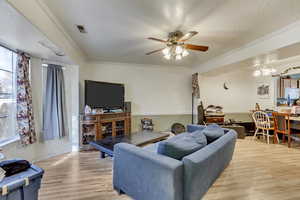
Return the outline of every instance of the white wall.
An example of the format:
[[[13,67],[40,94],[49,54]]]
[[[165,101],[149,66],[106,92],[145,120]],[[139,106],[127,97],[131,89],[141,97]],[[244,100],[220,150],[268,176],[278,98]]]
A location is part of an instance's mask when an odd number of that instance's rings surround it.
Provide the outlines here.
[[[199,77],[201,99],[205,105],[212,104],[220,105],[224,107],[224,111],[228,113],[243,112],[248,112],[253,109],[254,109],[255,103],[259,103],[262,109],[266,109],[267,108],[271,109],[275,109],[276,87],[276,78],[269,77],[253,77],[252,73],[254,70],[251,65],[241,62],[224,67],[224,69],[214,70],[208,73],[201,73]],[[300,66],[300,56],[295,56],[280,60],[267,65],[276,69],[278,74],[289,68],[292,67],[296,67]],[[262,99],[258,98],[256,94],[257,82],[270,83],[270,98]],[[300,74],[300,69],[296,70],[291,70],[288,74]],[[224,90],[223,85],[224,81],[228,83],[229,90]]]
[[[201,99],[205,106],[212,104],[215,105],[219,105],[223,107],[225,113],[239,113],[248,112],[255,108],[255,103],[259,103],[262,108],[267,108],[271,109],[274,108],[274,82],[273,78],[269,77],[259,78],[252,76],[253,69],[246,68],[242,68],[242,67],[220,72],[212,72],[208,74],[201,74],[199,77],[200,93]],[[262,99],[258,98],[256,92],[257,84],[259,83],[269,83],[271,87],[270,89],[271,93],[270,98]],[[222,87],[225,82],[228,87],[228,90],[226,90]]]
[[[83,87],[83,80],[90,80],[120,83],[125,84],[125,101],[132,101],[132,115],[145,115],[168,114],[182,114],[191,113],[191,69],[183,67],[157,66],[120,63],[110,63],[106,62],[104,63],[89,63],[86,67],[81,69],[80,76],[82,87]],[[83,88],[82,90],[81,94],[83,94]]]
[[[64,139],[59,139],[42,142],[41,140],[42,120],[42,101],[43,88],[45,87],[43,83],[43,69],[41,65],[42,64],[41,60],[36,58],[31,58],[31,73],[33,104],[34,113],[35,119],[35,125],[37,136],[39,141],[34,144],[26,146],[22,146],[19,141],[7,145],[3,147],[4,154],[8,158],[19,158],[26,159],[31,161],[35,161],[40,160],[56,155],[72,151],[72,134],[78,134],[78,83],[79,78],[78,73],[79,69],[75,66],[66,66],[64,73],[65,74],[66,90],[67,113],[68,119],[68,123],[70,131],[69,137],[65,137]]]

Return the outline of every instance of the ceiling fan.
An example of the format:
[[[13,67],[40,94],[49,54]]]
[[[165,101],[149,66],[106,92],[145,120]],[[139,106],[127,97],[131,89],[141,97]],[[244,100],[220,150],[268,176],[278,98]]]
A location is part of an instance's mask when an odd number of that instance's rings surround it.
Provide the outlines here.
[[[186,49],[198,51],[203,51],[203,52],[207,51],[209,47],[207,46],[202,46],[190,44],[186,44],[185,42],[197,34],[199,32],[193,31],[191,31],[185,34],[184,34],[180,31],[176,31],[174,32],[170,32],[167,40],[164,40],[151,37],[147,38],[147,39],[163,43],[165,43],[166,47],[146,53],[146,55],[149,55],[162,51],[162,52],[167,60],[173,59],[180,60],[184,57],[188,55],[189,55],[189,53]]]

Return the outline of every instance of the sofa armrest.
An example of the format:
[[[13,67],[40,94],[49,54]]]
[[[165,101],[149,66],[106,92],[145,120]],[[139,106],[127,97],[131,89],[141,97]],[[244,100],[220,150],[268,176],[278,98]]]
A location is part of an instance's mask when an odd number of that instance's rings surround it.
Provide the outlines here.
[[[218,139],[201,149],[183,158],[184,168],[184,200],[200,200],[210,187],[223,171],[229,164],[232,158],[234,152],[237,135],[234,130],[230,130],[230,131]]]
[[[113,184],[115,189],[123,192],[135,199],[151,200],[155,199],[174,200],[183,200],[183,163],[177,160],[145,150],[130,144],[121,143],[114,146],[113,180]]]
[[[207,126],[202,125],[192,124],[188,124],[187,127],[187,132],[191,132],[190,133],[195,131],[198,130],[202,130]]]

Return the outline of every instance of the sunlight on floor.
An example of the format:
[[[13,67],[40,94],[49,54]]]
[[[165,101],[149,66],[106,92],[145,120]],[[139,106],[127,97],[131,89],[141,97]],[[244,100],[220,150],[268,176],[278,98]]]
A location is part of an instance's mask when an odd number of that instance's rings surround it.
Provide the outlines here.
[[[72,153],[68,153],[70,154],[67,154],[60,159],[54,162],[51,166],[52,167],[54,167],[68,161],[71,157],[73,157],[74,154]]]

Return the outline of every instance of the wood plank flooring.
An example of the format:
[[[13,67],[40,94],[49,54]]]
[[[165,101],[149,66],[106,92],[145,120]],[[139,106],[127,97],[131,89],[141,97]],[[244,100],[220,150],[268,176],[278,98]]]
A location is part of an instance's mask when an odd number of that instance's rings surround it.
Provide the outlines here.
[[[208,200],[278,200],[296,200],[300,199],[300,146],[295,146],[289,149],[286,145],[278,144],[267,144],[260,141],[252,141],[248,138],[244,140],[238,140],[232,162],[210,189],[203,199]],[[125,195],[119,196],[112,188],[112,160],[108,158],[100,160],[98,152],[90,152],[86,153],[77,153],[67,154],[36,163],[36,164],[45,169],[45,173],[40,193],[40,200],[129,200],[130,198]]]

